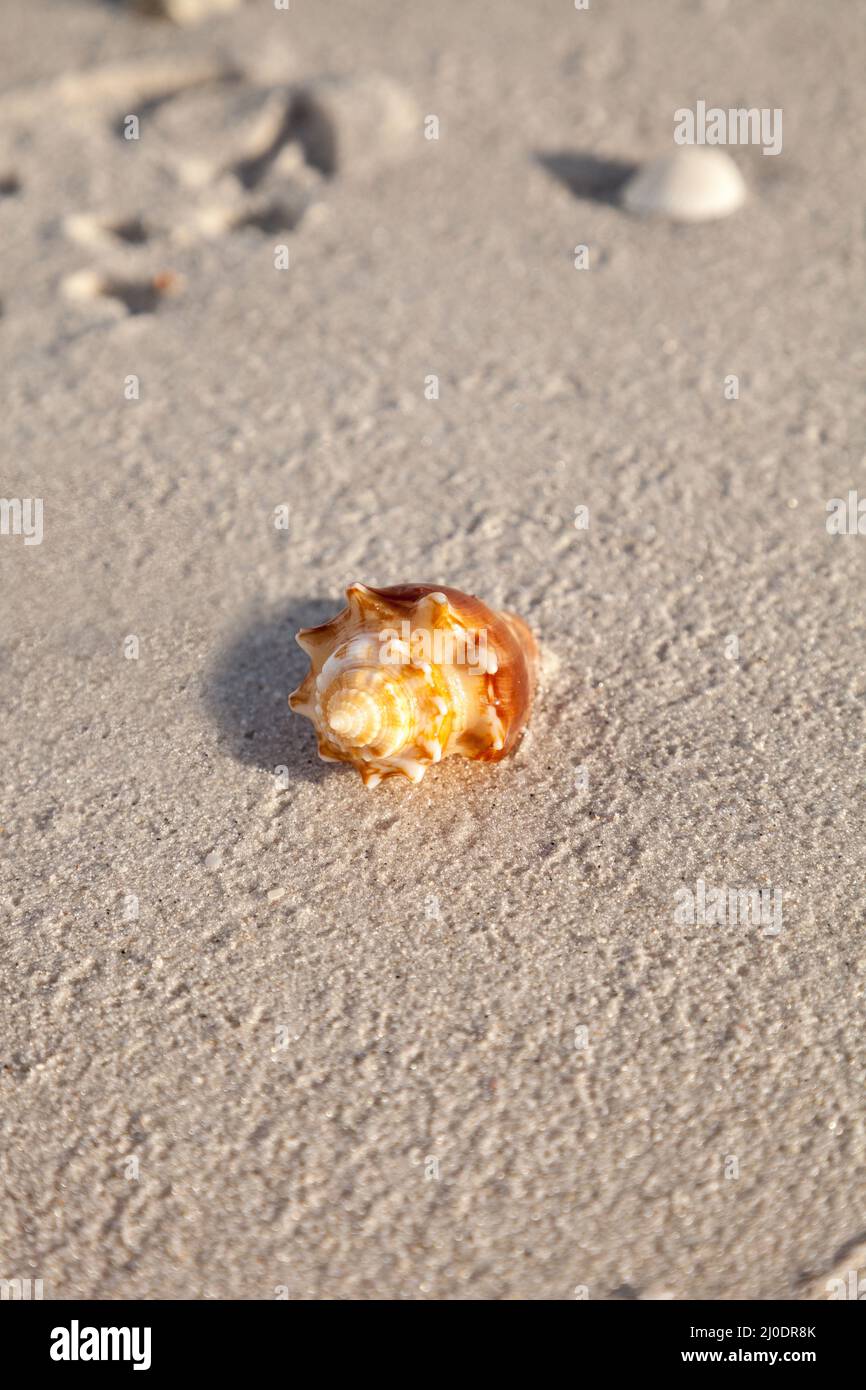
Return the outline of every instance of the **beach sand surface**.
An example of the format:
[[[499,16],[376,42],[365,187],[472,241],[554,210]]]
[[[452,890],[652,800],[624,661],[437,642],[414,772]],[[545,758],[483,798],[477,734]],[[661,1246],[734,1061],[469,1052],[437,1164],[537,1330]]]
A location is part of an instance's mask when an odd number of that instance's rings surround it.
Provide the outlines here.
[[[595,4],[294,0],[288,13],[254,2],[183,28],[84,0],[9,3],[0,83],[2,496],[44,500],[42,544],[0,535],[3,721],[0,910],[3,1278],[43,1278],[46,1298],[151,1299],[826,1298],[827,1280],[861,1261],[865,1222],[863,810],[865,536],[828,533],[827,502],[864,493],[864,31],[858,6],[750,3]],[[353,771],[319,762],[310,726],[285,703],[307,666],[293,633],[336,612],[351,582],[452,584],[527,619],[544,649],[543,688],[516,756],[494,767],[451,758],[416,787],[398,778],[367,792]],[[697,102],[783,109],[783,153],[732,148],[750,199],[732,218],[689,227],[627,215],[615,192],[631,168],[671,148],[675,110]],[[698,883],[778,894],[781,927],[677,920]]]

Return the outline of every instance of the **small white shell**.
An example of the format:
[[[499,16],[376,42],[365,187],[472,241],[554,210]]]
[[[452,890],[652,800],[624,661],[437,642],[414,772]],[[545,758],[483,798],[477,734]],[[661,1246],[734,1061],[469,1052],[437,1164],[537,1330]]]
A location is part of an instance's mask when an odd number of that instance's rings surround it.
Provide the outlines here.
[[[746,201],[746,185],[735,163],[725,151],[717,147],[684,146],[643,166],[626,184],[622,193],[622,205],[630,212],[644,216],[664,216],[676,221],[693,222],[725,217],[735,211]]]
[[[240,6],[241,0],[131,0],[130,8],[149,15],[166,17],[181,25],[196,25],[212,15],[225,14]]]

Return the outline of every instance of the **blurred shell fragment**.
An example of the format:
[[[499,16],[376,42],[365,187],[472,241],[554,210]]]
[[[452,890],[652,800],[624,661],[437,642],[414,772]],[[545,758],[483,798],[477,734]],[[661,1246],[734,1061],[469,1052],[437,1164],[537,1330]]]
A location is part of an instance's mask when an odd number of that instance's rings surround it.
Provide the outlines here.
[[[722,218],[742,207],[747,195],[746,186],[738,167],[725,151],[716,147],[696,146],[683,146],[644,165],[625,184],[621,197],[623,206],[630,212],[643,216],[663,216],[675,221],[692,222]]]
[[[226,14],[240,7],[241,0],[128,0],[128,8],[145,16],[157,18],[166,18],[180,25],[196,25],[211,17],[221,14]]]

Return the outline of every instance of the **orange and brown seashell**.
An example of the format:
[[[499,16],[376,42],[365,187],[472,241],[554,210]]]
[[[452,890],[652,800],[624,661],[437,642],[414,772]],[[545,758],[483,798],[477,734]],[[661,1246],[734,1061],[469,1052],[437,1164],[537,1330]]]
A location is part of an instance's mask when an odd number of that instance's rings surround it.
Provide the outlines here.
[[[519,616],[490,609],[476,597],[450,587],[410,583],[381,589],[354,583],[347,591],[347,607],[325,624],[299,632],[296,639],[311,658],[311,670],[289,700],[292,709],[312,719],[322,759],[353,763],[368,786],[374,786],[384,777],[400,774],[419,782],[429,765],[455,753],[479,761],[498,761],[512,751],[529,717],[537,677],[538,650],[534,635]]]

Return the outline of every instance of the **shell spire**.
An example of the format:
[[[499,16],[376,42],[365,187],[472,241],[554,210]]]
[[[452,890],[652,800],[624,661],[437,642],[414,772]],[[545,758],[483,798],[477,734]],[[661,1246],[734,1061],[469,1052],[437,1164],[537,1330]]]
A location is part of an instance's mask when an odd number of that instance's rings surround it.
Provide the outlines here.
[[[512,751],[528,719],[536,682],[538,650],[533,634],[519,616],[492,610],[475,597],[453,588],[418,583],[377,589],[354,583],[346,592],[347,606],[326,623],[298,632],[297,641],[310,658],[310,671],[289,698],[290,707],[313,722],[322,759],[354,764],[367,786],[375,786],[383,777],[399,774],[419,783],[429,765],[455,753],[481,761],[498,761]]]

